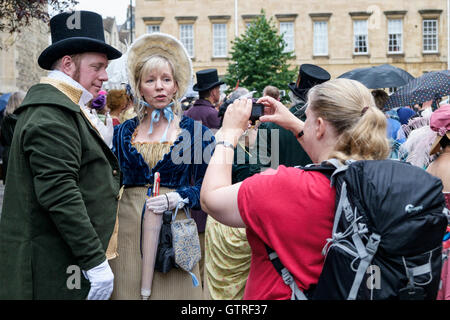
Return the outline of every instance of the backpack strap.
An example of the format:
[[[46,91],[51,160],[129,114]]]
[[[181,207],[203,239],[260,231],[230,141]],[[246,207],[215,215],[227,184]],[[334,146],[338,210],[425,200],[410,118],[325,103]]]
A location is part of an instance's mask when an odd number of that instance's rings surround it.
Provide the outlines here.
[[[266,250],[268,254],[270,260],[278,273],[282,278],[285,284],[289,286],[292,291],[291,300],[309,300],[306,296],[299,288],[294,280],[292,275],[287,268],[283,265],[276,252],[271,248],[265,244]]]
[[[350,218],[354,213],[356,216],[356,210],[353,214],[347,195],[347,183],[344,181],[341,186],[339,202],[336,210],[333,227],[332,235],[332,239],[328,239],[323,252],[324,255],[330,242],[339,242],[341,239],[346,237],[347,231],[343,233],[336,233],[338,225],[340,221],[343,212],[348,221],[353,220],[349,229],[352,233],[351,237],[360,261],[354,280],[347,299],[350,300],[355,300],[359,289],[368,268],[378,248],[381,239],[380,235],[373,233],[370,236],[366,246],[365,247],[360,235],[368,232],[367,228],[363,225],[359,225],[355,215],[352,220]]]
[[[378,248],[381,238],[379,234],[372,233],[369,238],[367,245],[364,247],[360,238],[359,241],[354,241],[361,260],[360,261],[354,280],[347,299],[350,300],[355,300],[359,289],[365,274]],[[360,236],[355,232],[352,237],[354,238]]]
[[[339,202],[337,203],[332,232],[332,238],[327,239],[327,243],[324,248],[322,254],[326,255],[329,246],[338,243],[350,234],[358,256],[360,260],[347,300],[355,300],[358,292],[367,270],[373,258],[376,253],[381,239],[380,235],[373,233],[369,236],[369,240],[365,246],[360,235],[368,233],[368,231],[364,224],[360,224],[356,218],[356,207],[354,213],[353,211],[348,198],[347,185],[346,181],[342,181],[340,188]],[[331,179],[332,183],[334,182],[333,178],[338,174],[345,171],[351,163],[351,161],[343,165],[338,162],[327,160],[331,163],[338,166],[332,175]],[[345,219],[352,224],[350,226],[345,232],[336,232],[342,215],[344,215]]]
[[[335,185],[335,181],[337,174],[346,171],[348,167],[354,160],[347,160],[345,165],[338,160],[334,158],[331,158],[319,164],[309,164],[303,167],[301,166],[295,166],[305,171],[317,171],[321,173],[327,177],[331,182],[331,186]]]
[[[305,171],[315,171],[319,172],[324,175],[325,175],[330,181],[333,174],[336,169],[335,167],[325,162],[320,163],[322,164],[309,164],[305,166],[294,166],[297,168],[301,169]]]

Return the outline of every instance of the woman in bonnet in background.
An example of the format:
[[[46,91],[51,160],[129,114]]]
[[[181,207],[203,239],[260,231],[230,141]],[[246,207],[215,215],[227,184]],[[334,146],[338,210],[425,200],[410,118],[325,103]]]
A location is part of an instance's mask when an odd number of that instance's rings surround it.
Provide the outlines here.
[[[141,285],[142,259],[140,250],[141,220],[144,205],[155,213],[162,213],[166,210],[172,210],[183,201],[190,208],[200,208],[199,198],[200,189],[207,166],[203,157],[204,151],[209,147],[211,156],[214,145],[214,137],[207,127],[195,122],[196,135],[194,140],[194,121],[184,116],[180,117],[180,101],[187,89],[192,76],[191,60],[182,44],[172,36],[159,33],[141,35],[128,50],[128,66],[129,82],[135,96],[135,109],[138,116],[114,127],[113,150],[118,159],[123,176],[122,182],[124,190],[119,197],[117,254],[110,262],[115,278],[112,299],[141,299]],[[190,273],[174,268],[167,273],[154,272],[150,299],[202,299],[202,285],[194,287]],[[147,192],[153,183],[156,171],[160,174],[160,195],[146,200]],[[200,279],[198,264],[191,271]],[[185,218],[184,211],[179,209],[177,219]],[[202,155],[201,161],[193,158],[197,153]],[[186,154],[190,155],[186,162]]]

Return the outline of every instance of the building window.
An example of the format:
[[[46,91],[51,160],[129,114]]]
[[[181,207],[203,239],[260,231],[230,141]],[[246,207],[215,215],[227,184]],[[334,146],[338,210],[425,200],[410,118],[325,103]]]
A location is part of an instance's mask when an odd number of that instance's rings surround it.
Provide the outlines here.
[[[194,57],[194,36],[193,25],[191,24],[181,24],[180,27],[180,41],[182,42],[191,58]]]
[[[217,24],[213,24],[213,57],[226,57],[227,55],[227,24],[218,23]]]
[[[283,38],[287,45],[284,49],[283,52],[290,52],[294,51],[295,47],[294,38],[294,22],[280,22],[280,33],[283,37]]]
[[[317,56],[324,55],[328,55],[328,22],[326,21],[315,21],[314,24],[314,31],[313,29],[314,37],[314,41],[313,45],[314,55]]]
[[[437,19],[425,19],[427,20],[423,20],[423,52],[427,53],[430,52],[438,52],[438,28]]]
[[[147,25],[147,33],[152,34],[150,33],[160,32],[160,25]]]
[[[388,52],[391,53],[399,53],[403,52],[403,43],[402,39],[403,31],[403,20],[401,19],[389,19],[388,22]]]
[[[355,20],[353,21],[354,37],[354,54],[367,54],[368,52],[368,20]]]

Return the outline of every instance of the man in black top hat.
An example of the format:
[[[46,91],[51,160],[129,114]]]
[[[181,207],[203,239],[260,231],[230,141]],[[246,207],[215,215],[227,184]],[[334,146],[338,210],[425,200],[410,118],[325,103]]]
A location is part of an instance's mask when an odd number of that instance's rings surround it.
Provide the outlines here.
[[[112,292],[114,278],[107,259],[115,256],[114,248],[109,246],[116,222],[117,202],[120,185],[120,175],[119,166],[116,158],[83,109],[88,102],[97,95],[107,77],[106,70],[108,60],[121,57],[121,53],[105,43],[102,17],[94,12],[80,11],[58,14],[50,20],[52,44],[41,53],[38,62],[41,68],[52,71],[37,84],[31,87],[21,105],[15,112],[18,117],[10,152],[6,186],[0,223],[0,299],[108,299]]]
[[[311,160],[291,132],[273,123],[267,122],[260,125],[258,129],[257,146],[258,144],[258,165],[260,168],[269,167],[275,168],[279,165],[292,166],[303,166],[311,163]],[[307,99],[307,92],[314,86],[329,80],[331,76],[326,70],[318,66],[310,64],[304,64],[300,66],[297,81],[289,84],[291,101],[291,106],[290,111],[304,121],[305,104]],[[278,148],[272,150],[272,144]],[[273,138],[278,141],[272,141]]]
[[[197,82],[193,87],[193,90],[199,92],[199,98],[190,109],[185,112],[185,115],[197,121],[201,121],[203,125],[204,125],[211,129],[216,129],[220,128],[220,119],[218,116],[218,110],[214,107],[220,100],[220,87],[224,82],[219,80],[218,76],[217,69],[207,69],[196,72]]]

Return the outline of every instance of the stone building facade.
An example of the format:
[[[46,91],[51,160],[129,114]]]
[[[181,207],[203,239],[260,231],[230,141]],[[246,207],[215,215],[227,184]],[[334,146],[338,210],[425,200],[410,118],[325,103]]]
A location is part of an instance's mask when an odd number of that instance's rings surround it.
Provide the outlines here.
[[[108,17],[104,19],[103,20],[104,32],[105,38],[105,42],[118,50],[123,53],[127,51],[127,46],[124,38],[121,34],[119,30],[119,28],[114,17]]]
[[[328,70],[333,78],[351,69],[389,63],[406,70],[416,77],[428,71],[447,69],[448,53],[448,39],[447,0],[382,1],[360,0],[346,1],[340,0],[190,0],[136,0],[136,37],[148,32],[159,31],[173,35],[183,42],[191,55],[195,71],[207,68],[218,68],[220,76],[225,74],[233,39],[245,31],[247,25],[264,10],[268,18],[272,17],[278,29],[283,33],[288,45],[288,50],[294,50],[295,60],[291,62],[293,69],[304,63],[318,64]]]
[[[5,93],[20,90],[26,91],[42,77],[46,72],[38,66],[37,61],[40,54],[48,45],[50,41],[47,23],[34,21],[31,25],[18,34],[0,33],[1,42],[8,45],[2,50],[0,50],[0,93]]]

